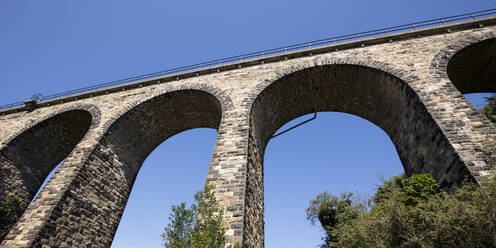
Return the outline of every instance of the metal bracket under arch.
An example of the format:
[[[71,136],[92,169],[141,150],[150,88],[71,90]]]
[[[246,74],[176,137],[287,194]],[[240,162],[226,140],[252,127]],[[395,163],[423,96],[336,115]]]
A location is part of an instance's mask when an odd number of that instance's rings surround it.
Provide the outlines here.
[[[311,121],[316,119],[317,115],[317,114],[316,110],[313,117],[291,127],[272,136],[269,138],[271,139],[281,135],[294,129]]]

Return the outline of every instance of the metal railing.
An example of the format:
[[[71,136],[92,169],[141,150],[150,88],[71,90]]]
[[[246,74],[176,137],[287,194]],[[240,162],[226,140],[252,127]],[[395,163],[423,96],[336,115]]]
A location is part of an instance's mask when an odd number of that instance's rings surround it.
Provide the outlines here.
[[[271,49],[218,59],[181,67],[161,71],[122,79],[98,84],[86,87],[63,92],[45,96],[38,94],[34,95],[30,100],[34,100],[38,102],[46,101],[77,94],[123,84],[156,77],[175,74],[214,66],[256,58],[260,58],[271,55],[283,54],[292,51],[300,50],[317,47],[370,37],[400,32],[402,31],[415,30],[419,28],[442,25],[459,21],[474,19],[496,15],[496,8],[494,9],[484,10],[470,13],[441,18],[412,23],[396,26],[334,37],[312,41]],[[0,106],[0,110],[7,109],[24,105],[23,101]]]

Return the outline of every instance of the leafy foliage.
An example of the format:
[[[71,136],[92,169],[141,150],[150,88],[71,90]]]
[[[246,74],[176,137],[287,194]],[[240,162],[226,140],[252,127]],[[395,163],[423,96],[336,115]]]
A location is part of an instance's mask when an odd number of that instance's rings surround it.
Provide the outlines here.
[[[410,206],[414,206],[420,203],[428,200],[431,196],[436,195],[439,191],[440,187],[432,176],[428,174],[415,174],[408,178],[404,176],[398,178],[398,180],[394,180],[395,186],[398,192],[399,200],[406,205]],[[391,194],[395,191],[394,190],[389,193]],[[388,197],[386,194],[386,200]]]
[[[487,103],[480,111],[484,116],[490,120],[493,125],[496,125],[496,95],[493,95],[487,98],[486,97]]]
[[[310,201],[310,205],[306,210],[307,218],[313,225],[318,220],[321,224],[326,234],[322,248],[327,247],[327,243],[336,242],[339,236],[334,234],[334,231],[342,225],[347,223],[351,220],[356,219],[359,215],[361,211],[364,212],[367,205],[355,198],[353,193],[341,194],[339,197],[331,195],[326,191],[321,193],[314,199]]]
[[[176,206],[172,206],[172,212],[169,218],[170,222],[162,235],[164,242],[165,247],[175,248],[184,247],[188,247],[191,242],[193,231],[194,216],[196,215],[195,211],[196,207],[192,207],[192,209],[186,209],[186,203],[182,202],[181,204]]]
[[[3,230],[0,230],[0,242],[2,241],[12,228],[16,212],[18,212],[20,206],[20,202],[18,198],[14,196],[8,196],[2,203],[0,206],[0,226]]]
[[[172,206],[172,212],[169,218],[170,222],[164,229],[164,233],[161,236],[163,240],[165,248],[224,248],[225,244],[224,235],[227,229],[223,224],[224,212],[223,208],[219,207],[216,199],[214,195],[214,187],[211,185],[207,185],[204,191],[197,192],[194,197],[196,204],[192,204],[189,210],[184,202],[178,205]]]
[[[488,135],[487,135],[485,140],[483,144],[482,151],[491,165],[492,164],[496,164],[496,141],[494,136]],[[496,94],[493,94],[493,95],[487,98],[486,97],[487,103],[483,108],[479,110],[488,120],[490,120],[493,125],[496,126]]]
[[[374,204],[367,208],[363,208],[363,202],[329,195],[324,198],[320,197],[318,204],[312,199],[309,209],[314,208],[318,205],[327,210],[322,210],[326,216],[347,216],[330,225],[323,217],[321,223],[326,233],[325,243],[322,247],[448,247],[496,247],[496,182],[492,180],[486,183],[484,187],[468,183],[450,193],[440,190],[439,186],[429,174],[418,174],[408,178],[404,176],[397,176],[383,182],[372,199]],[[327,199],[331,199],[332,205],[330,209],[323,203]],[[339,208],[340,204],[356,209],[355,211],[343,208]],[[359,213],[356,215],[344,215],[348,212]],[[333,211],[340,213],[336,215]],[[309,212],[307,208],[307,218]]]

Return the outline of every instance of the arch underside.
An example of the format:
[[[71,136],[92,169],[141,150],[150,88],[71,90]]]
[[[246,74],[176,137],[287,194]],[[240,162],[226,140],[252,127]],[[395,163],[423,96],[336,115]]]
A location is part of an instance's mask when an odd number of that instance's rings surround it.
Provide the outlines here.
[[[44,241],[39,237],[33,241],[32,246],[44,244],[56,246],[62,243],[75,247],[89,245],[100,247],[107,247],[111,244],[136,177],[142,164],[146,158],[157,146],[170,137],[176,134],[189,129],[204,127],[217,129],[221,119],[222,111],[220,103],[214,96],[202,91],[190,90],[182,90],[158,96],[139,104],[121,116],[112,123],[84,163],[62,199],[54,209],[48,224],[43,227],[40,234],[52,234],[49,241]],[[77,227],[70,223],[78,223]]]
[[[468,46],[460,50],[449,59],[447,66],[447,73],[450,80],[459,91],[464,94],[468,93],[489,92],[496,93],[496,38],[487,39]]]
[[[4,200],[8,196],[14,196],[20,200],[20,207],[17,212],[15,219],[19,218],[33,198],[48,175],[63,159],[65,159],[81,140],[89,129],[92,123],[92,117],[90,113],[84,110],[71,110],[56,115],[43,121],[27,130],[16,137],[3,148],[0,152],[0,202]],[[6,227],[0,227],[2,231]]]
[[[450,172],[454,161],[458,159],[455,152],[450,155],[454,157],[448,161],[444,160],[448,147],[439,147],[444,142],[448,142],[428,111],[415,92],[404,81],[385,72],[364,66],[350,65],[329,65],[325,66],[309,68],[286,76],[271,84],[260,94],[252,108],[251,117],[251,125],[257,141],[257,145],[264,151],[268,142],[275,131],[291,120],[306,114],[323,111],[342,112],[359,116],[374,123],[388,134],[396,148],[402,161],[406,173],[410,174],[428,170],[442,180],[441,183],[449,183],[450,177],[443,176]]]
[[[265,149],[272,135],[288,121],[303,115],[315,112],[328,111],[343,112],[359,116],[374,123],[386,132],[395,146],[403,165],[406,174],[421,173],[430,173],[444,186],[456,183],[470,172],[460,158],[415,92],[404,81],[385,72],[364,66],[339,64],[308,68],[286,75],[267,86],[258,96],[254,102],[250,116],[250,128],[248,158],[248,175],[245,205],[245,232],[244,243],[249,247],[262,247],[256,244],[263,243],[263,158]]]

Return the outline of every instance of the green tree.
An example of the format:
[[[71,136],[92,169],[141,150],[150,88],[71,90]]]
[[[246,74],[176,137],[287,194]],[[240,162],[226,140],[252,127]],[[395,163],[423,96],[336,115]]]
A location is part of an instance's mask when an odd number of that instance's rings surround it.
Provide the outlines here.
[[[392,176],[389,180],[387,180],[381,176],[382,185],[378,187],[377,191],[374,195],[372,200],[376,203],[381,203],[390,199],[392,193],[396,190],[401,187],[403,180],[407,177],[403,174],[399,175]]]
[[[361,211],[365,211],[366,207],[366,204],[355,197],[353,193],[342,193],[339,197],[331,195],[326,191],[321,193],[314,199],[310,200],[310,205],[306,210],[306,218],[313,224],[315,224],[317,219],[320,222],[325,234],[321,248],[330,247],[334,247],[328,245],[331,243],[339,241],[339,234],[334,231],[343,225],[344,225],[357,218]]]
[[[409,177],[401,176],[396,179],[391,180],[398,186],[395,186],[400,201],[405,204],[409,206],[415,206],[420,203],[427,201],[431,197],[439,193],[440,185],[436,181],[430,174],[416,174]],[[395,189],[389,193],[395,192]]]
[[[15,217],[17,212],[19,211],[20,203],[19,199],[17,197],[13,196],[8,196],[2,203],[0,206],[0,242],[4,239],[11,229],[15,221]]]
[[[326,235],[337,238],[326,238],[328,247],[381,247],[496,247],[496,182],[493,178],[484,183],[484,187],[467,181],[462,187],[450,189],[450,193],[443,191],[431,176],[426,173],[409,177],[397,176],[383,182],[372,199],[374,204],[362,211],[361,205],[352,203],[349,207],[354,207],[358,215],[336,225]],[[333,196],[328,195],[325,199],[337,199]]]
[[[496,125],[496,95],[493,95],[487,98],[486,97],[487,103],[480,111],[484,116],[490,120],[493,125]]]
[[[218,203],[214,195],[214,185],[207,185],[204,190],[197,192],[194,196],[196,203],[192,204],[189,209],[184,202],[178,205],[172,206],[172,212],[169,218],[170,222],[164,229],[164,232],[161,236],[163,240],[165,248],[224,248],[225,244],[224,235],[227,230],[223,223],[224,213],[223,208],[219,207]]]
[[[487,98],[486,97],[487,103],[484,107],[479,110],[488,120],[490,120],[493,125],[496,126],[496,94],[493,94],[493,95]],[[484,140],[482,151],[490,163],[495,164],[496,164],[496,142],[495,138],[490,135],[487,135],[485,141]]]
[[[176,206],[172,206],[172,212],[169,218],[170,222],[163,232],[162,236],[164,243],[165,248],[176,248],[189,247],[192,241],[194,218],[196,215],[195,211],[196,207],[192,207],[192,209],[187,209],[185,204],[187,203],[183,202]]]

